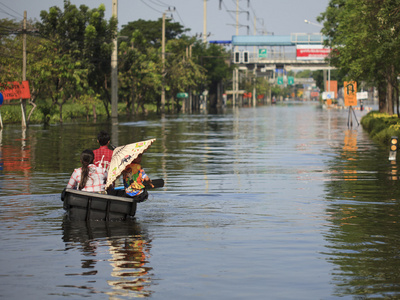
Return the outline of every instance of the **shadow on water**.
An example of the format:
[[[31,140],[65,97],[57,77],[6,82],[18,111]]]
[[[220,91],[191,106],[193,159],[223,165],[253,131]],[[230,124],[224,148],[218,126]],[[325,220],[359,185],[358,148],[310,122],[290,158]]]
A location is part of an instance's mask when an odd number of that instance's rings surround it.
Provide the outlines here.
[[[64,217],[62,226],[63,234],[63,240],[65,244],[65,251],[70,252],[79,251],[81,266],[74,265],[73,271],[64,275],[76,278],[72,281],[78,283],[75,285],[59,285],[59,287],[67,288],[71,290],[70,295],[75,295],[80,294],[84,297],[86,293],[104,293],[112,297],[147,297],[151,295],[152,276],[149,258],[150,258],[151,242],[142,226],[133,219],[119,222],[93,221],[71,221]],[[106,278],[107,285],[111,288],[111,292],[106,286],[99,287],[92,281],[92,277],[97,278]],[[101,274],[104,272],[111,272],[108,274]],[[103,257],[107,257],[106,261]]]
[[[329,217],[329,231],[324,235],[327,242],[327,260],[335,266],[333,272],[333,281],[336,287],[334,294],[340,297],[353,295],[357,299],[370,299],[374,298],[398,299],[400,291],[400,275],[399,271],[400,255],[400,224],[399,220],[400,202],[400,194],[396,162],[388,161],[388,152],[365,144],[357,145],[357,131],[347,130],[345,134],[343,146],[338,157],[330,161],[331,179],[326,182],[326,198],[329,202],[326,212]],[[360,147],[363,151],[357,151]],[[368,151],[362,149],[367,147]]]

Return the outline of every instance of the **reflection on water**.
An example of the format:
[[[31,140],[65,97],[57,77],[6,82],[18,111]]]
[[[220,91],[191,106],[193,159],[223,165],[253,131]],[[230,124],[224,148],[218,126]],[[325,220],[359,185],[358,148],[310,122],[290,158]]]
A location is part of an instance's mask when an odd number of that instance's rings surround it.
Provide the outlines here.
[[[31,178],[31,171],[32,167],[31,163],[32,159],[31,150],[30,146],[26,146],[26,129],[22,129],[22,134],[21,138],[15,138],[13,143],[3,145],[2,142],[3,130],[0,130],[0,170],[9,173],[14,173],[14,176],[8,176],[4,178],[4,181],[0,179],[0,188],[11,191],[15,191],[16,186],[18,186],[18,190],[23,194],[31,194],[30,184]]]
[[[356,152],[358,148],[357,145],[357,131],[355,130],[346,130],[345,133],[344,143],[342,156],[349,161],[353,161],[357,160],[357,152]],[[355,167],[354,163],[353,166],[349,163],[349,168],[344,170],[345,178],[345,180],[357,180],[357,169],[351,169]]]
[[[394,181],[398,180],[398,171],[397,162],[392,160],[393,161],[390,161],[391,168],[390,173],[389,179]]]
[[[361,127],[347,128],[347,111],[325,110],[308,103],[280,103],[276,105],[247,109],[238,109],[217,115],[173,115],[133,120],[120,120],[119,124],[66,124],[45,128],[34,126],[27,129],[26,136],[15,125],[0,132],[0,161],[3,165],[0,176],[0,238],[2,248],[0,298],[51,298],[55,297],[117,299],[148,297],[155,299],[322,299],[397,299],[400,294],[400,228],[398,174],[397,161],[388,161],[388,149],[372,141]],[[150,199],[139,205],[135,220],[124,222],[73,222],[63,219],[62,203],[59,194],[66,184],[73,169],[79,166],[79,153],[85,148],[97,148],[96,135],[102,128],[112,133],[113,143],[120,145],[151,138],[158,138],[142,159],[146,172],[152,178],[165,178],[166,187],[150,193]],[[359,120],[363,112],[355,111]]]
[[[71,273],[65,274],[68,276],[76,276],[81,277],[80,282],[86,281],[88,283],[83,288],[95,291],[93,286],[91,286],[91,279],[85,279],[85,276],[97,276],[102,269],[96,265],[104,258],[106,252],[107,260],[111,268],[110,275],[104,274],[106,278],[110,276],[107,282],[112,288],[112,292],[104,292],[113,297],[146,297],[151,295],[151,277],[150,256],[151,242],[136,221],[130,220],[123,222],[108,222],[102,221],[80,222],[71,222],[65,217],[63,221],[63,239],[66,251],[73,251],[78,250],[84,258],[81,259],[82,272]],[[77,286],[70,286],[78,289],[82,289],[82,285]]]
[[[327,243],[327,258],[335,267],[332,274],[333,281],[336,285],[334,295],[342,297],[352,295],[357,299],[378,298],[397,299],[400,292],[399,253],[400,246],[399,201],[399,190],[394,181],[397,180],[397,163],[388,160],[388,149],[381,151],[359,151],[357,144],[357,131],[347,130],[345,134],[342,156],[332,160],[333,180],[327,183],[327,198],[330,202],[326,213],[330,215],[330,230],[325,236]],[[361,144],[361,148],[370,146]]]

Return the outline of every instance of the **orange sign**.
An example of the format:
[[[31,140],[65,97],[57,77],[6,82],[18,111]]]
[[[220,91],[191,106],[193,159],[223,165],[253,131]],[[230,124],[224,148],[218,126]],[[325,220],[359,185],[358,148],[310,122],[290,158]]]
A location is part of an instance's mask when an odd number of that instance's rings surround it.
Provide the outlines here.
[[[347,82],[345,80],[344,85],[344,100],[345,106],[357,106],[357,95],[356,97],[357,91],[357,84],[355,81],[351,81]]]
[[[245,98],[251,98],[252,97],[252,93],[250,92],[248,93],[244,93],[243,96]]]
[[[334,98],[337,99],[337,82],[336,80],[332,80],[329,82],[330,81],[326,81],[326,91],[330,92],[334,92],[335,94],[334,93]]]
[[[3,94],[4,100],[21,99],[28,99],[31,97],[29,87],[29,82],[27,81],[22,81],[22,84],[16,81],[14,82],[9,82],[6,84],[1,84],[0,82],[0,92]]]

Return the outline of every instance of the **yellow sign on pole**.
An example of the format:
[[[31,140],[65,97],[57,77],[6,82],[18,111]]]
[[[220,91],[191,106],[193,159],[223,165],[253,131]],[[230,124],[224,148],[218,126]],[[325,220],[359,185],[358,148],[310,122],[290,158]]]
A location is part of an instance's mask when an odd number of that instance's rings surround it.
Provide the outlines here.
[[[351,81],[347,82],[345,80],[344,85],[344,100],[345,106],[357,106],[357,84],[355,81]]]

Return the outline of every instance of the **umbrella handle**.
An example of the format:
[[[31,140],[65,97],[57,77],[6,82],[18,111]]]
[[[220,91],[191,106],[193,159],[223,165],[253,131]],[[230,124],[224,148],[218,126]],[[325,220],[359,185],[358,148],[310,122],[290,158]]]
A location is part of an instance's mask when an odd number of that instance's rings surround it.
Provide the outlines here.
[[[155,180],[151,180],[151,183],[146,181],[142,184],[144,184],[146,189],[148,189],[159,188],[164,187],[164,180],[162,179],[153,179]],[[125,188],[126,187],[121,186],[119,187],[115,187],[114,190],[121,190]]]
[[[164,180],[162,179],[153,179],[155,180],[145,181],[143,183],[147,189],[159,188],[164,187]]]

